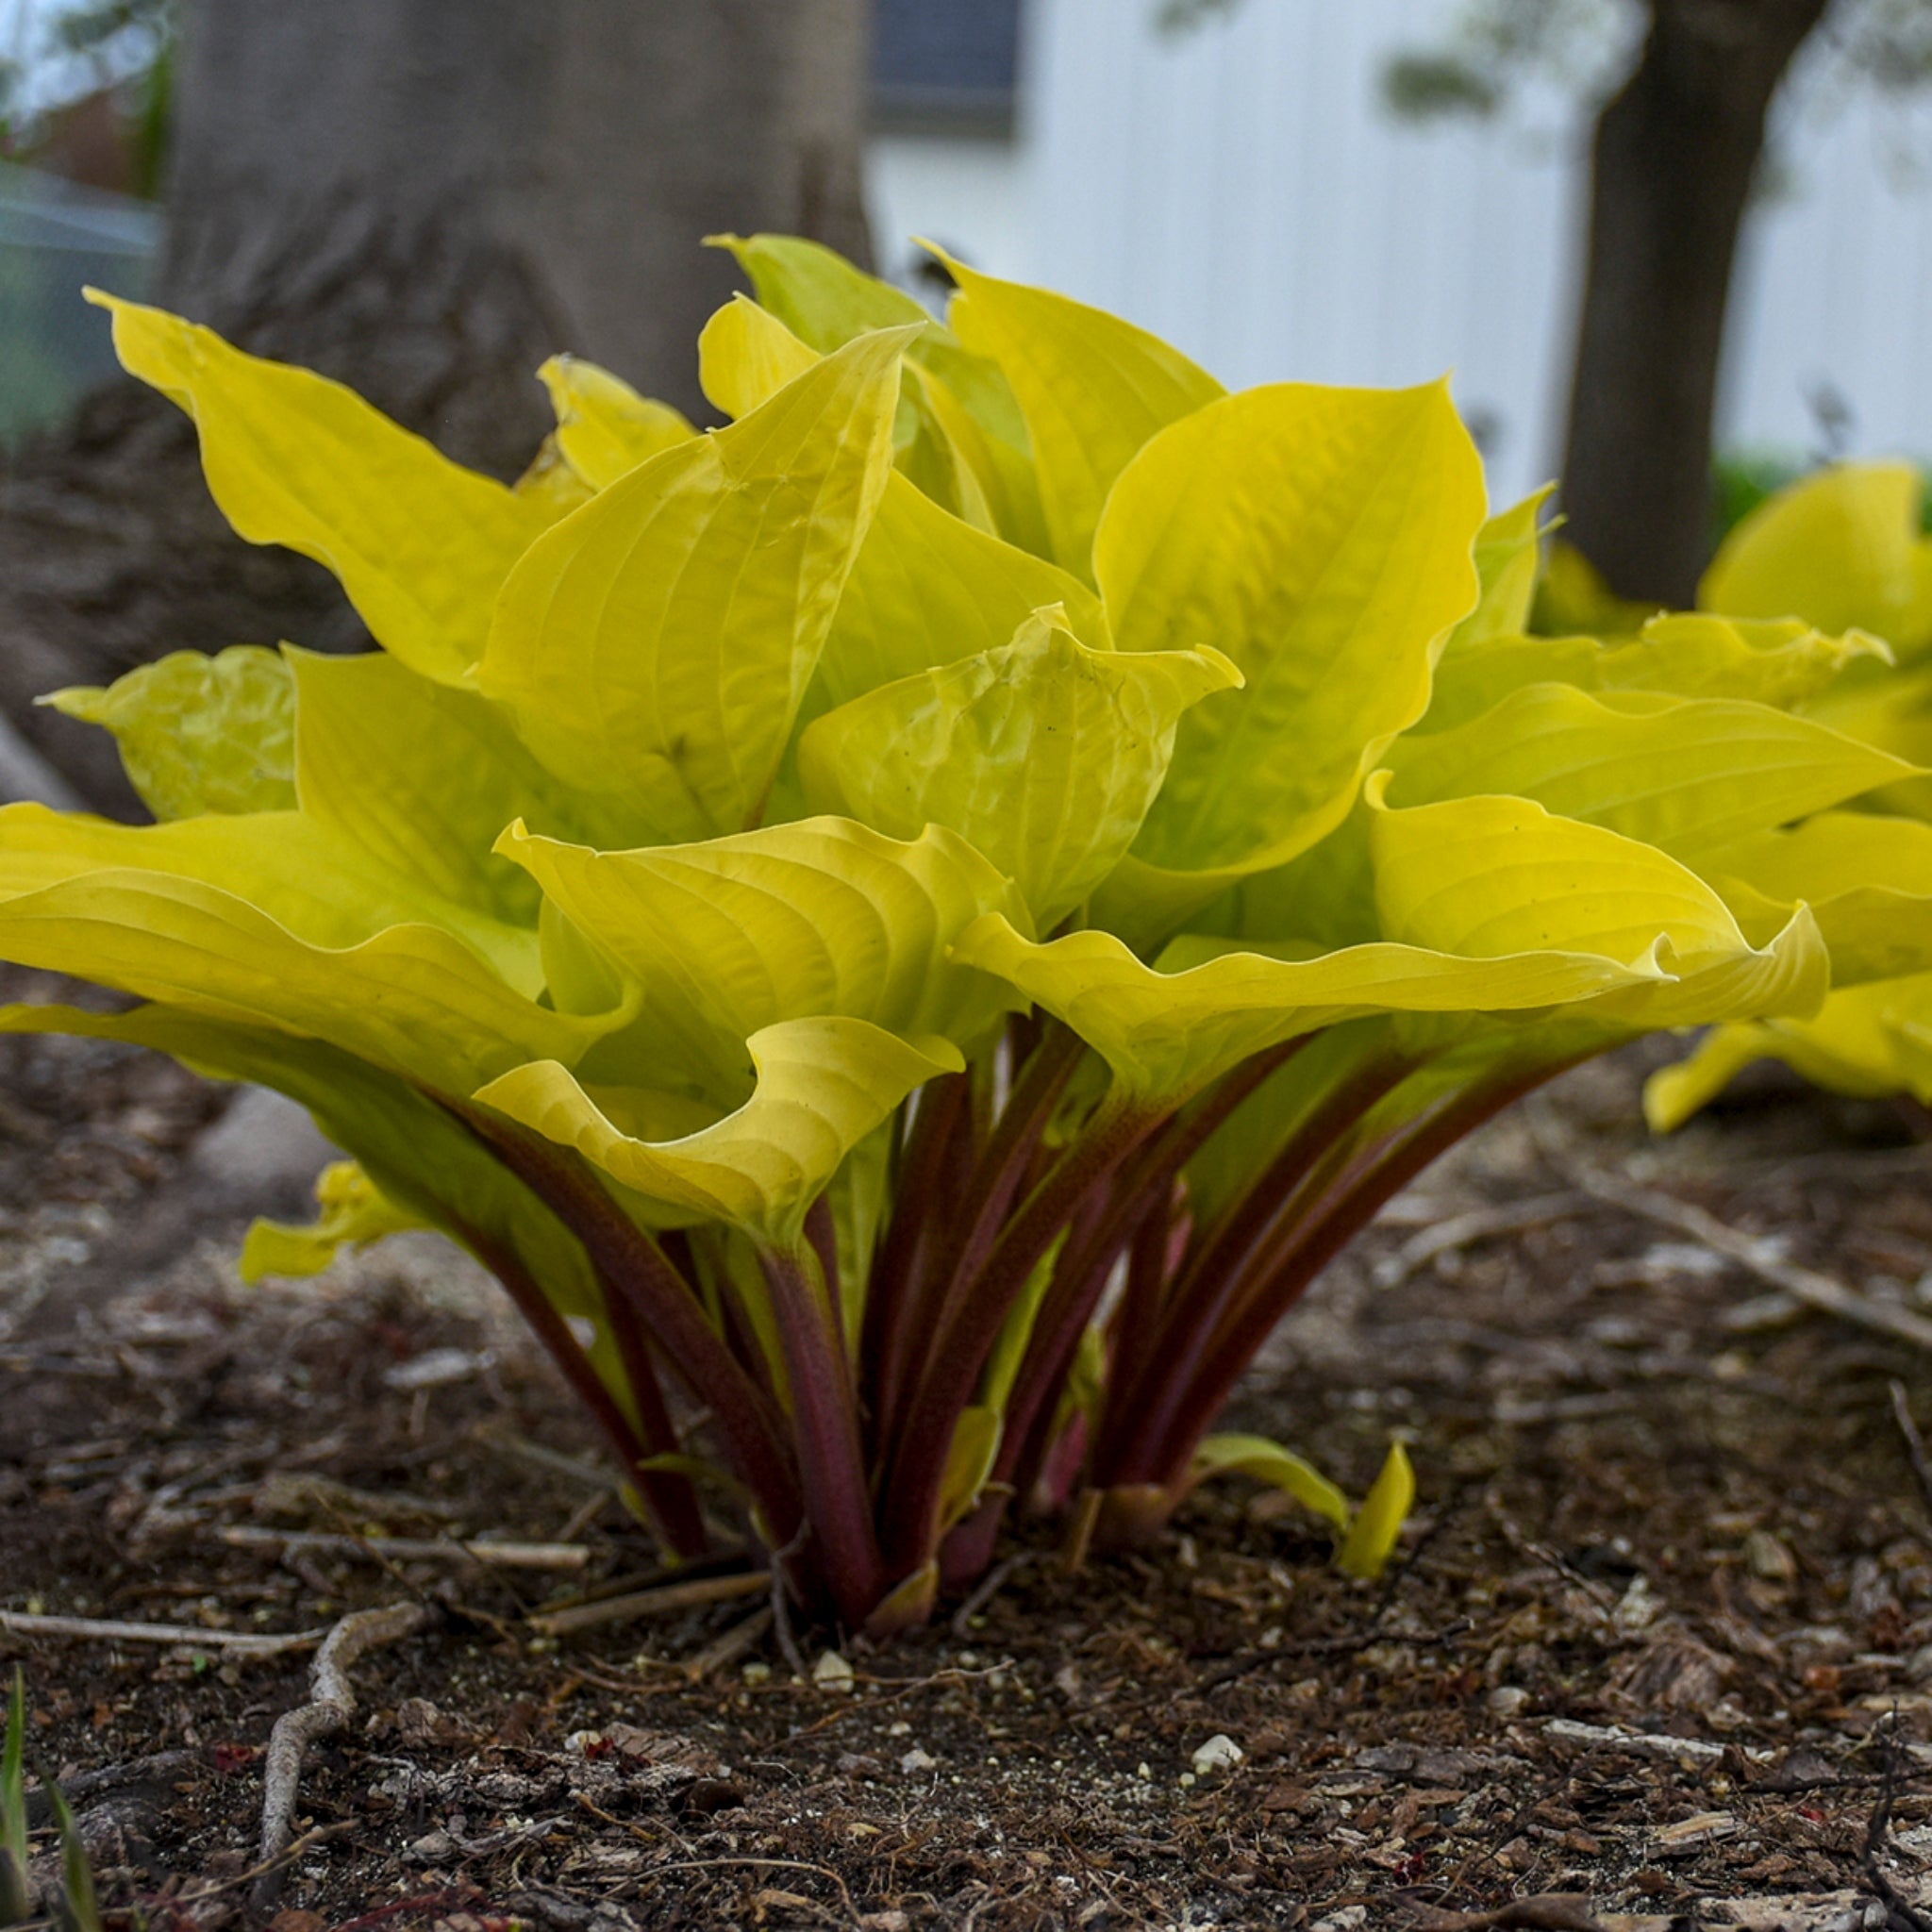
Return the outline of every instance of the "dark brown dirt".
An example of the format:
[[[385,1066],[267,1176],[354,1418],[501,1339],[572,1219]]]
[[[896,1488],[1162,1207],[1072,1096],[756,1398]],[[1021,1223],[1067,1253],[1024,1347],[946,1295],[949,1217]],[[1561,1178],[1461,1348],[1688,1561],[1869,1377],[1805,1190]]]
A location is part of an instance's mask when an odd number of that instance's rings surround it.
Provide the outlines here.
[[[1879,1301],[1915,1309],[1932,1293],[1932,1156],[1899,1115],[1766,1084],[1752,1104],[1657,1144],[1633,1126],[1637,1063],[1590,1068],[1499,1124],[1404,1197],[1279,1333],[1230,1421],[1290,1441],[1360,1492],[1393,1431],[1411,1442],[1423,1492],[1400,1568],[1375,1587],[1340,1580],[1308,1520],[1240,1484],[1201,1492],[1156,1556],[1062,1567],[1045,1527],[1010,1543],[994,1589],[883,1655],[845,1649],[850,1679],[794,1683],[754,1597],[555,1638],[532,1631],[530,1611],[653,1580],[650,1545],[599,1486],[593,1443],[491,1288],[448,1251],[414,1241],[375,1252],[317,1284],[239,1288],[223,1228],[165,1269],[63,1314],[63,1281],[103,1266],[221,1097],[158,1062],[99,1045],[1,1041],[0,1056],[0,1609],[245,1631],[316,1629],[353,1608],[422,1597],[443,1607],[441,1627],[363,1660],[351,1728],[313,1754],[298,1807],[306,1835],[271,1907],[254,1892],[263,1745],[275,1716],[305,1699],[308,1659],[0,1633],[27,1674],[36,1757],[75,1792],[109,1898],[158,1926],[396,1927],[855,1926],[1423,1926],[1547,1893],[1580,1893],[1604,1924],[1883,1925],[1864,1855],[1876,1799],[1896,1788],[1878,1873],[1908,1899],[1932,1876],[1932,1532],[1892,1394],[1932,1426],[1924,1354],[1783,1300],[1753,1275],[1579,1186],[1597,1168],[1695,1202]],[[382,1535],[566,1541],[589,1552],[573,1573],[393,1559]],[[267,1528],[358,1539],[347,1556],[263,1542]],[[1576,1904],[1531,1908],[1517,1924],[1587,1924]],[[691,1665],[735,1628],[744,1650],[707,1672]],[[1489,1213],[1431,1256],[1452,1216]],[[1221,1737],[1241,1755],[1216,1767],[1195,1754]],[[816,1664],[838,1633],[798,1633]]]

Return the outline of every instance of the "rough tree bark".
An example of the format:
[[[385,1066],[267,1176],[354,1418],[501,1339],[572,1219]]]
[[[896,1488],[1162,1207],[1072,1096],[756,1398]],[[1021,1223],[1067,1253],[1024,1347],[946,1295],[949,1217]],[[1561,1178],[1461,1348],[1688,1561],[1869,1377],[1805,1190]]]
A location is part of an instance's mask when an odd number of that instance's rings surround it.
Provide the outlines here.
[[[869,0],[333,0],[325,8],[270,0],[190,0],[180,61],[159,298],[259,353],[305,362],[346,380],[455,457],[508,477],[526,462],[547,423],[535,366],[558,348],[588,356],[666,398],[698,409],[693,339],[734,283],[730,259],[697,243],[715,229],[802,231],[866,258],[860,168]],[[23,453],[0,475],[0,709],[87,798],[115,809],[131,805],[106,738],[31,706],[33,695],[63,683],[101,681],[163,650],[288,638],[314,647],[355,647],[360,629],[326,575],[299,558],[240,545],[207,503],[186,419],[129,384],[93,397],[69,433]]]
[[[1649,31],[1638,66],[1598,121],[1593,147],[1588,257],[1561,486],[1568,535],[1623,597],[1674,604],[1690,603],[1708,551],[1712,423],[1728,294],[1738,238],[1764,142],[1767,110],[1790,62],[1824,12],[1828,0],[1652,0]]]

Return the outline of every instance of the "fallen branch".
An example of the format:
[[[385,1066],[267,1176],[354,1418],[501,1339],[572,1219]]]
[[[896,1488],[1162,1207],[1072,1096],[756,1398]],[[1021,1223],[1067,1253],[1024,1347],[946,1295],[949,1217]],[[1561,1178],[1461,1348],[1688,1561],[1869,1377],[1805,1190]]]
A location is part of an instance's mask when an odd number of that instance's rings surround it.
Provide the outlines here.
[[[1811,1307],[1932,1352],[1932,1320],[1863,1295],[1836,1279],[1783,1258],[1770,1242],[1741,1232],[1689,1202],[1591,1169],[1578,1169],[1578,1184],[1597,1197],[1686,1235]]]
[[[556,1636],[763,1593],[771,1585],[772,1574],[762,1571],[664,1586],[526,1618],[528,1627],[541,1636]]]
[[[166,1624],[0,1611],[0,1631],[20,1635],[111,1641],[141,1641],[224,1650],[239,1656],[263,1657],[315,1647],[330,1634],[321,1629],[274,1635]]]
[[[1466,1211],[1428,1225],[1374,1266],[1374,1280],[1380,1290],[1397,1286],[1414,1271],[1443,1255],[1482,1241],[1532,1229],[1573,1217],[1580,1208],[1588,1206],[1589,1197],[1575,1188],[1522,1201]]]
[[[465,1562],[492,1567],[555,1571],[582,1569],[588,1565],[592,1552],[587,1545],[564,1542],[468,1541],[452,1539],[413,1539],[291,1531],[247,1526],[230,1526],[219,1531],[221,1541],[236,1547],[383,1559]]]
[[[338,1622],[324,1641],[310,1669],[310,1702],[283,1715],[274,1725],[265,1756],[263,1812],[258,1858],[265,1866],[276,1859],[291,1839],[304,1757],[309,1743],[345,1728],[355,1709],[355,1697],[346,1673],[357,1660],[370,1651],[411,1636],[434,1624],[441,1613],[427,1605],[408,1603],[350,1613]],[[254,1894],[257,1907],[264,1910],[273,1905],[284,1868],[277,1865],[265,1873]]]

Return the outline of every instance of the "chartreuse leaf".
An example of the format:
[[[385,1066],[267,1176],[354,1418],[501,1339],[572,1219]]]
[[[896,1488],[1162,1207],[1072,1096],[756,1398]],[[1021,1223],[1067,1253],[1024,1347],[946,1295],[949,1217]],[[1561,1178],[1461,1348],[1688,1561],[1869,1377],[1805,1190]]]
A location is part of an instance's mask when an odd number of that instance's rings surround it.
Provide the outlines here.
[[[1600,690],[1605,646],[1594,637],[1583,636],[1505,635],[1478,638],[1446,651],[1434,675],[1428,709],[1407,735],[1414,738],[1451,730],[1478,719],[1509,695],[1528,685],[1557,682],[1585,690]]]
[[[939,1529],[941,1536],[976,1506],[993,1472],[1002,1436],[1003,1409],[988,1404],[974,1403],[962,1409],[954,1429],[939,1498]]]
[[[1005,646],[1032,611],[1056,605],[1064,609],[1067,625],[1080,641],[1100,649],[1109,641],[1107,621],[1099,601],[1087,587],[1058,567],[966,525],[895,474],[889,481],[831,628],[819,670],[830,702],[841,705],[885,684]]]
[[[1596,673],[1604,689],[1641,689],[1673,692],[1691,697],[1746,699],[1786,709],[1822,693],[1851,665],[1863,661],[1889,667],[1894,661],[1890,647],[1878,638],[1856,629],[1833,638],[1798,620],[1731,620],[1700,613],[1668,613],[1647,622],[1634,641],[1603,651]]]
[[[1932,972],[1833,991],[1814,1016],[1738,1023],[1713,1027],[1689,1058],[1654,1073],[1643,1090],[1646,1118],[1655,1132],[1670,1132],[1710,1103],[1746,1066],[1762,1059],[1780,1060],[1811,1083],[1855,1097],[1871,1099],[1907,1091],[1924,1102],[1932,1102],[1932,1060],[1907,1052],[1907,1028],[1921,1027],[1932,1010]]]
[[[71,1807],[58,1785],[48,1779],[43,1788],[60,1848],[61,1876],[61,1922],[78,1932],[105,1932],[91,1862]]]
[[[733,421],[741,419],[824,359],[822,354],[801,339],[775,315],[740,294],[710,316],[699,338],[699,381],[707,399]]]
[[[325,1272],[344,1246],[363,1247],[394,1233],[425,1226],[425,1220],[387,1200],[357,1161],[339,1161],[325,1167],[315,1182],[314,1192],[320,1212],[314,1223],[302,1226],[258,1218],[248,1229],[238,1265],[242,1280],[251,1284],[272,1275],[304,1278]]]
[[[499,708],[478,695],[422,679],[382,654],[330,657],[289,650],[297,690],[295,784],[305,817],[353,843],[384,870],[419,882],[430,893],[519,925],[535,924],[540,896],[528,877],[491,849],[506,826],[520,818],[547,834],[626,844],[643,830],[619,805],[574,790],[544,768],[523,743]]]
[[[829,353],[861,333],[914,323],[936,327],[930,315],[912,296],[863,272],[829,247],[805,238],[773,234],[745,237],[723,233],[706,238],[707,245],[728,249],[754,284],[759,305],[783,322],[789,330],[820,353]]]
[[[554,520],[557,509],[539,493],[519,495],[487,476],[455,464],[342,386],[305,370],[245,355],[209,330],[159,310],[90,290],[89,300],[111,310],[116,351],[126,371],[169,395],[196,422],[208,487],[227,521],[246,541],[290,546],[331,569],[375,640],[415,671],[443,682],[460,682],[481,650],[496,596],[514,562]]]
[[[1122,1090],[1132,1098],[1175,1105],[1253,1054],[1295,1037],[1370,1013],[1395,1011],[1451,1013],[1545,1008],[1657,978],[1659,970],[1635,946],[1628,965],[1599,951],[1526,947],[1521,954],[1465,958],[1399,943],[1375,942],[1308,958],[1276,958],[1267,948],[1184,936],[1151,968],[1111,933],[1089,929],[1036,945],[994,914],[968,929],[954,947],[955,958],[1005,976],[1029,998],[1062,1019],[1106,1059]]]
[[[1919,973],[1932,966],[1932,826],[1919,821],[1857,812],[1824,812],[1794,827],[1765,832],[1712,854],[1703,867],[1746,925],[1784,917],[1796,903],[1808,904],[1831,954],[1834,987]]]
[[[549,769],[577,788],[621,799],[666,840],[735,832],[757,820],[891,462],[890,432],[905,332],[868,335],[815,365],[730,428],[667,451],[621,478],[534,545],[505,586],[477,680],[483,693],[510,707],[520,735]]]
[[[384,1072],[334,1043],[225,1023],[154,1004],[107,1015],[62,1006],[0,1006],[0,1033],[57,1033],[126,1041],[168,1053],[207,1076],[270,1086],[308,1109],[326,1141],[350,1152],[394,1208],[443,1232],[494,1270],[504,1259],[519,1265],[560,1315],[587,1327],[586,1354],[621,1407],[630,1407],[625,1382],[596,1279],[576,1238],[453,1116],[408,1080]]]
[[[1702,608],[1740,617],[1799,618],[1827,633],[1864,628],[1885,639],[1905,658],[1932,641],[1932,550],[1919,533],[1920,475],[1904,463],[1835,464],[1767,499],[1728,533],[1698,589]]]
[[[1009,644],[879,688],[818,719],[799,741],[799,769],[808,806],[820,811],[841,811],[894,837],[911,839],[929,822],[956,831],[1017,883],[1040,930],[1049,930],[1084,900],[1126,852],[1166,774],[1177,720],[1191,704],[1240,682],[1240,673],[1216,650],[1127,653],[1091,650],[1043,612]]]
[[[1307,1460],[1270,1439],[1257,1435],[1228,1433],[1208,1436],[1196,1447],[1191,1474],[1192,1483],[1224,1474],[1244,1474],[1287,1493],[1340,1531],[1348,1530],[1351,1512],[1344,1493]]]
[[[1480,586],[1477,605],[1454,629],[1443,651],[1445,662],[1461,649],[1494,638],[1520,635],[1527,629],[1538,578],[1542,509],[1557,486],[1550,484],[1486,520],[1478,530],[1472,553]]]
[[[158,820],[182,819],[208,813],[248,813],[293,807],[293,685],[281,655],[258,646],[237,645],[211,656],[191,651],[175,652],[128,672],[108,687],[70,687],[39,700],[68,716],[102,726],[114,735],[129,782]]]
[[[1335,1562],[1347,1574],[1367,1580],[1379,1576],[1392,1553],[1415,1498],[1415,1479],[1407,1450],[1399,1441],[1391,1442],[1383,1465],[1350,1528]]]
[[[509,1065],[537,1057],[576,1060],[591,1044],[633,1016],[631,1005],[597,1016],[569,1017],[540,1005],[536,937],[500,929],[499,958],[525,974],[522,990],[457,933],[456,908],[442,924],[407,923],[375,926],[354,896],[358,874],[333,845],[297,814],[192,821],[152,827],[124,827],[16,805],[0,813],[0,948],[17,962],[72,974],[211,1019],[331,1040],[384,1067],[460,1095]],[[482,935],[490,923],[476,917],[467,924]]]
[[[198,882],[241,898],[308,944],[326,948],[353,946],[392,926],[427,922],[465,943],[518,991],[533,997],[542,986],[536,933],[428,892],[419,882],[379,867],[363,848],[300,812],[277,812],[206,817],[132,827],[77,814],[62,816],[25,803],[0,809],[0,901],[99,872],[152,873]]]
[[[668,404],[641,396],[620,378],[594,364],[566,354],[548,358],[537,372],[548,393],[557,419],[556,444],[571,470],[593,491],[601,491],[651,457],[693,438],[698,434],[682,413]]]
[[[817,818],[690,845],[606,853],[539,838],[514,827],[499,847],[535,876],[552,905],[645,988],[653,1050],[720,1092],[740,1079],[744,1038],[776,1023],[829,1013],[855,1016],[903,1036],[944,1035],[971,1044],[1009,1002],[1002,988],[946,958],[949,944],[973,921],[992,908],[1026,917],[1008,881],[961,840],[937,825],[902,843],[842,818]]]
[[[738,296],[713,316],[700,336],[700,383],[709,400],[727,415],[741,418],[817,360],[821,352],[766,308]],[[952,439],[933,407],[929,386],[920,373],[908,367],[904,371],[893,432],[895,468],[916,490],[981,528],[991,529],[993,519],[976,472],[954,448]],[[924,328],[932,325],[915,303],[911,311]]]
[[[1531,685],[1510,694],[1481,717],[1456,729],[1404,741],[1389,750],[1389,802],[1399,806],[1482,794],[1506,794],[1537,801],[1555,813],[1604,826],[1694,863],[1702,853],[1915,774],[1903,760],[1800,717],[1741,700],[1679,700],[1651,692],[1595,696],[1563,684]]]
[[[1627,962],[1638,982],[1593,996],[1578,1011],[1615,1028],[1700,1024],[1759,1012],[1815,1012],[1829,984],[1829,959],[1809,912],[1801,908],[1765,946],[1754,947],[1714,889],[1665,852],[1599,826],[1554,815],[1527,798],[1476,796],[1393,810],[1385,805],[1386,779],[1378,773],[1368,787],[1377,908],[1384,930],[1396,940],[1470,958],[1507,958],[1550,949]]]
[[[964,1065],[957,1049],[939,1038],[911,1042],[865,1021],[841,1015],[788,1021],[758,1030],[745,1043],[757,1073],[756,1090],[741,1108],[714,1124],[676,1140],[654,1143],[625,1135],[604,1114],[566,1068],[550,1061],[521,1066],[482,1089],[475,1098],[561,1144],[574,1146],[603,1172],[642,1195],[734,1225],[769,1246],[790,1249],[800,1243],[804,1216],[851,1150],[874,1130],[916,1086]]]
[[[1153,439],[1118,480],[1095,545],[1095,564],[1117,645],[1124,651],[1174,649],[1211,641],[1242,670],[1245,688],[1203,703],[1181,722],[1167,784],[1144,825],[1133,857],[1147,866],[1175,873],[1241,873],[1285,862],[1339,824],[1382,747],[1426,708],[1432,663],[1446,633],[1474,605],[1478,588],[1469,550],[1483,515],[1481,463],[1441,383],[1408,391],[1374,391],[1283,385],[1246,391],[1209,405]]]
[[[952,271],[960,290],[948,314],[952,328],[965,347],[997,363],[1017,400],[1028,430],[1046,528],[1056,560],[1085,579],[1093,572],[1093,539],[1111,489],[1133,457],[1158,431],[1225,394],[1216,380],[1161,340],[1122,320],[1051,291],[987,275],[934,250]],[[1223,641],[1189,637],[1183,643]]]

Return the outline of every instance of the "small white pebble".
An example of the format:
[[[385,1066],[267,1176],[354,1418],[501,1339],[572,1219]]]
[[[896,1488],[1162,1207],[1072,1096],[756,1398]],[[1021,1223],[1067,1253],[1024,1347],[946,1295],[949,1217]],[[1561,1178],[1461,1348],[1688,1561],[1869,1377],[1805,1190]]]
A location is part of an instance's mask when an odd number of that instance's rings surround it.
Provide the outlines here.
[[[915,1745],[900,1758],[900,1768],[904,1774],[915,1774],[936,1769],[939,1761]]]
[[[970,1670],[977,1668],[980,1663],[980,1657],[974,1651],[963,1650],[957,1654],[956,1662],[958,1668]]]
[[[1178,1782],[1182,1789],[1191,1788],[1199,1782],[1195,1774],[1191,1772],[1186,1772],[1179,1774]]]
[[[1138,1765],[1136,1774],[1141,1781],[1151,1781],[1152,1774],[1150,1766],[1144,1761]]]
[[[1530,1702],[1530,1694],[1524,1688],[1505,1684],[1491,1690],[1487,1699],[1488,1707],[1495,1714],[1507,1718],[1512,1718],[1521,1714]]]
[[[851,1665],[843,1657],[835,1651],[826,1650],[812,1669],[812,1680],[823,1689],[848,1690],[854,1687],[855,1674]]]
[[[1191,1755],[1192,1772],[1197,1776],[1206,1776],[1215,1772],[1226,1770],[1242,1760],[1244,1754],[1230,1737],[1224,1734],[1215,1734],[1195,1749]]]
[[[771,1665],[762,1661],[752,1661],[743,1665],[741,1671],[742,1681],[749,1686],[760,1686],[769,1682],[773,1674]]]
[[[912,1727],[908,1722],[902,1720],[893,1723],[887,1727],[886,1735],[890,1737],[901,1737],[910,1735]]]
[[[567,1753],[574,1756],[587,1756],[598,1745],[604,1742],[604,1733],[593,1729],[575,1731],[566,1738],[564,1747]]]

